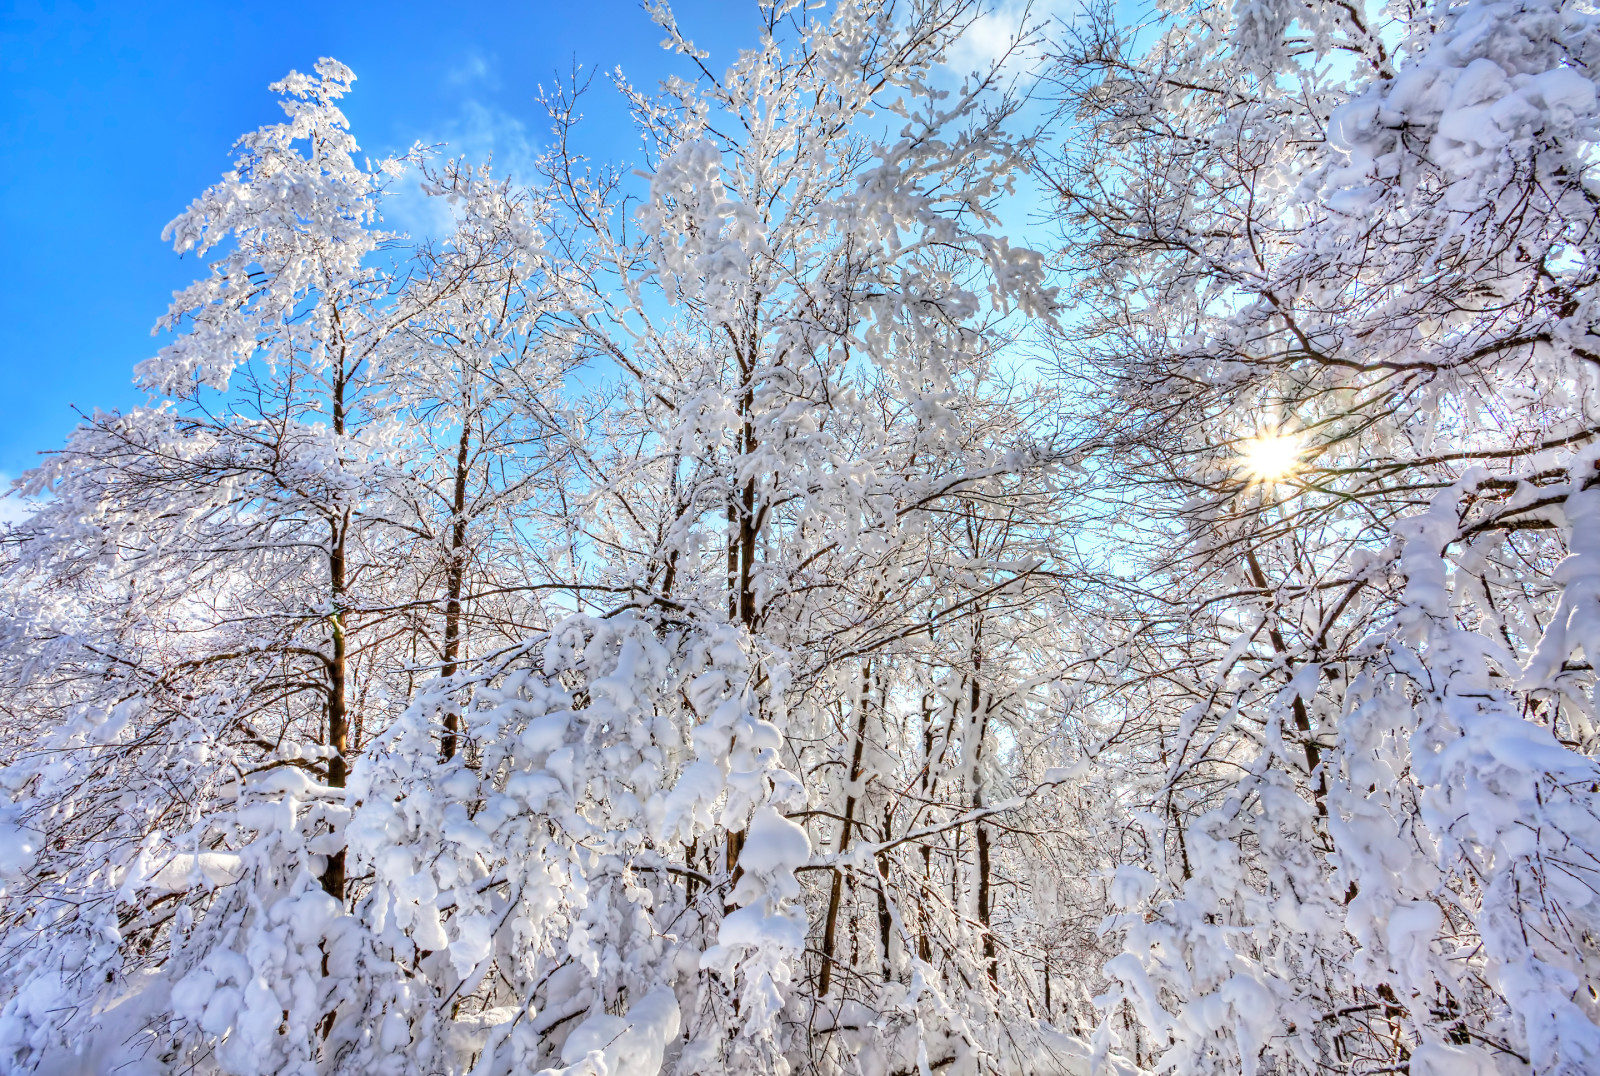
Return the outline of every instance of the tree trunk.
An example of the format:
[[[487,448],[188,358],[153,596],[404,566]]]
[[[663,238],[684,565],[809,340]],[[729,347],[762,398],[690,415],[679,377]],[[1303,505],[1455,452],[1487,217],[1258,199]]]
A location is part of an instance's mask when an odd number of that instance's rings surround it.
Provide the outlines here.
[[[457,671],[461,643],[462,595],[465,570],[467,525],[464,513],[467,484],[470,440],[470,419],[464,414],[457,455],[452,502],[453,512],[447,573],[442,676],[451,678]],[[451,709],[446,713],[440,751],[442,760],[450,760],[456,753],[460,719],[453,702]]]
[[[890,867],[887,853],[881,853],[876,857],[879,877],[877,891],[877,906],[881,960],[882,979],[886,984],[893,978],[893,962],[891,956],[892,934],[892,922],[887,893]],[[892,838],[891,830],[893,818],[893,805],[886,805],[884,809],[882,839],[887,841]]]
[[[1319,815],[1326,816],[1326,775],[1318,772],[1321,759],[1320,747],[1311,734],[1311,726],[1304,702],[1297,694],[1291,704],[1295,726],[1301,737],[1308,774],[1316,776],[1315,803]],[[1269,638],[1277,655],[1283,660],[1285,676],[1292,676],[1293,666],[1285,640],[1274,619],[1269,630]],[[1264,591],[1269,589],[1266,577],[1253,550],[1246,550],[1246,562],[1255,586]]]
[[[987,975],[991,988],[998,989],[998,957],[992,930],[992,897],[990,833],[989,828],[980,820],[975,822],[978,882],[976,899],[978,917],[982,930],[982,949]],[[975,672],[970,693],[971,725],[975,733],[974,759],[972,771],[973,787],[972,806],[980,809],[984,804],[981,765],[987,725],[987,709],[980,709],[981,689],[976,673],[978,660],[975,654],[974,665]]]
[[[344,788],[346,784],[348,739],[346,605],[347,575],[346,546],[351,512],[346,508],[341,514],[330,518],[329,571],[329,617],[332,653],[327,670],[329,680],[327,738],[334,753],[327,761],[327,783],[330,788]],[[345,893],[345,852],[343,848],[329,857],[320,881],[325,891],[343,904]],[[334,384],[331,402],[334,433],[342,436],[345,428],[343,354]]]
[[[825,916],[818,995],[826,996],[831,985],[836,939],[837,918],[842,898],[843,874],[841,869],[835,868],[832,877],[829,899]],[[848,785],[853,790],[861,775],[864,743],[866,734],[867,696],[871,665],[870,660],[863,674],[862,692],[858,708]],[[856,797],[852,791],[846,798],[839,842],[835,851],[842,854],[847,849],[852,838],[853,814],[856,804]]]
[[[347,650],[345,614],[346,568],[346,531],[350,515],[347,511],[334,527],[329,559],[331,608],[329,617],[332,637],[332,656],[328,666],[329,685],[328,702],[328,744],[334,751],[327,764],[327,783],[330,788],[345,788],[347,775],[348,725],[346,680]],[[345,892],[345,851],[341,849],[330,856],[320,881],[324,890],[343,903]]]

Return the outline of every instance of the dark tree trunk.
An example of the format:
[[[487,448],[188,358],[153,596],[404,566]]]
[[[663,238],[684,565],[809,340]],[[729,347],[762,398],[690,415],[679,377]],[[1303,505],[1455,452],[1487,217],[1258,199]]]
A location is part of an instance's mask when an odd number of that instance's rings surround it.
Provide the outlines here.
[[[466,562],[466,537],[467,523],[464,512],[469,469],[470,421],[464,414],[457,455],[452,502],[453,512],[447,573],[442,676],[452,677],[458,669],[461,644],[462,596]],[[453,704],[444,719],[444,730],[441,740],[441,758],[448,761],[456,753],[460,719]]]

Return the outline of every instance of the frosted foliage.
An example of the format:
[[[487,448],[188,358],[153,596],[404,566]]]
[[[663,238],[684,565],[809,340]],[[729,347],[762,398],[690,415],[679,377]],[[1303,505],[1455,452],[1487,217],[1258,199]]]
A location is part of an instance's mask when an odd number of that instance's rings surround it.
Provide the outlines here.
[[[206,253],[227,240],[232,247],[213,268],[212,276],[179,293],[161,327],[189,329],[136,371],[139,384],[156,392],[173,393],[193,379],[215,389],[226,389],[235,366],[249,360],[266,332],[301,338],[314,350],[319,344],[317,319],[301,319],[297,299],[308,290],[355,286],[371,276],[363,261],[384,236],[371,227],[377,217],[373,194],[384,175],[358,167],[352,157],[358,148],[336,103],[348,92],[355,75],[343,64],[324,58],[311,76],[295,73],[270,88],[281,95],[288,122],[263,128],[238,140],[236,168],[164,229],[163,236],[180,253]],[[274,286],[262,290],[252,268],[270,274]]]
[[[1600,328],[1596,324],[1600,23],[1578,0],[1412,4],[1302,0],[1089,3],[1069,17],[982,0],[770,0],[744,49],[714,63],[665,4],[646,4],[680,73],[657,86],[548,87],[549,148],[519,185],[436,147],[370,163],[340,109],[355,74],[329,58],[272,86],[286,117],[238,140],[230,169],[167,228],[174,250],[207,260],[161,321],[161,347],[136,370],[141,406],[93,414],[16,487],[35,507],[0,534],[0,1071],[44,1076],[1586,1076],[1600,1069]],[[586,157],[585,92],[620,95],[640,141],[626,166]],[[450,222],[435,239],[387,231],[384,199],[414,182]]]
[[[367,985],[409,1029],[409,1063],[419,1072],[462,1068],[480,1051],[526,1072],[551,1059],[550,1029],[559,1028],[557,1056],[579,1073],[593,1047],[616,1072],[619,1057],[656,1058],[676,1036],[680,1000],[666,987],[695,956],[674,936],[685,913],[671,858],[656,850],[705,838],[718,823],[741,827],[752,800],[738,792],[779,784],[773,727],[752,714],[748,663],[734,636],[713,637],[674,653],[660,645],[647,625],[629,617],[601,621],[571,617],[493,687],[480,687],[462,716],[463,751],[441,763],[429,698],[416,704],[357,762],[350,789],[361,802],[347,829],[353,870],[371,873],[371,887],[357,911],[377,945],[404,956],[389,982]],[[497,979],[475,1036],[450,1015],[455,997],[479,995],[491,970]],[[698,711],[676,712],[671,700],[698,679]],[[562,681],[580,683],[589,701],[579,708]],[[608,1046],[626,1028],[614,1011],[620,1005],[637,1029]],[[376,1066],[395,1046],[368,1042]],[[798,830],[766,806],[757,815]],[[703,678],[717,679],[721,690],[705,690]]]
[[[160,323],[172,336],[137,372],[146,405],[92,417],[22,486],[46,502],[5,545],[2,676],[8,700],[0,810],[0,1067],[18,1072],[651,1076],[657,1073],[1088,1072],[1091,995],[1072,971],[1107,955],[1073,902],[1098,900],[1103,851],[1045,837],[1082,828],[1108,789],[1062,790],[1083,745],[1058,711],[1052,646],[1065,632],[1050,567],[1061,555],[1050,385],[999,360],[1014,335],[1059,309],[1043,255],[1006,237],[1001,214],[1032,164],[1006,54],[965,73],[946,65],[983,10],[974,3],[767,5],[758,42],[716,77],[665,6],[650,9],[689,74],[648,95],[616,77],[644,141],[642,175],[591,165],[579,154],[576,89],[551,90],[552,148],[527,190],[419,147],[400,160],[366,164],[339,106],[355,76],[332,59],[274,85],[288,118],[241,138],[233,168],[168,228],[175,249],[213,259]],[[385,193],[412,181],[451,208],[448,235],[420,242],[383,230]],[[1047,922],[1029,915],[1033,890],[1050,893]]]
[[[1132,523],[1118,499],[1137,496],[1150,536],[1120,551],[1114,579],[1136,564],[1140,594],[1093,601],[1113,630],[1080,690],[1140,712],[1120,719],[1100,752],[1127,780],[1140,857],[1117,871],[1111,895],[1126,910],[1106,921],[1121,943],[1097,1043],[1171,1073],[1422,1072],[1594,1072],[1600,1009],[1595,943],[1600,884],[1593,647],[1600,354],[1594,346],[1596,16],[1580,3],[1472,3],[1428,7],[1323,4],[1169,5],[1141,47],[1107,12],[1069,34],[1058,65],[1087,133],[1078,151],[1051,162],[1093,312],[1053,341],[1062,363],[1097,370],[1082,419],[1097,432],[1080,457],[1103,478],[1107,534]],[[1290,439],[1294,458],[1264,474],[1256,445]]]

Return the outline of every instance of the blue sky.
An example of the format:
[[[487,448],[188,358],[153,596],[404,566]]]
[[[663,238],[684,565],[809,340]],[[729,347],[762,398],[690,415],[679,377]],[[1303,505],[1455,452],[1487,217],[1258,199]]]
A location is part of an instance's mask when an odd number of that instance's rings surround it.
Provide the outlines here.
[[[670,72],[688,74],[680,60],[658,48],[663,34],[632,0],[439,3],[163,2],[0,2],[0,374],[0,475],[14,476],[37,461],[37,451],[58,446],[76,420],[70,404],[88,410],[140,402],[130,383],[132,365],[154,352],[150,329],[175,290],[202,273],[194,259],[181,260],[159,240],[162,227],[229,166],[231,144],[242,132],[281,117],[267,84],[328,54],[350,65],[359,77],[346,108],[356,137],[373,157],[403,150],[417,140],[448,143],[477,157],[494,150],[497,166],[513,168],[537,152],[547,129],[536,102],[538,86],[577,61],[589,69],[621,66],[635,84],[651,85]],[[755,4],[744,0],[675,3],[683,26],[721,69],[739,46],[753,41]],[[628,160],[638,147],[616,93],[598,78],[586,106],[586,147],[593,156]]]

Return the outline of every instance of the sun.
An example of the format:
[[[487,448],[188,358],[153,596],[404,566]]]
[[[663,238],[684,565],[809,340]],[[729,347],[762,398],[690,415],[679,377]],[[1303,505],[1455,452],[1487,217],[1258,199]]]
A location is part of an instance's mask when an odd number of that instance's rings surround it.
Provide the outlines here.
[[[1237,458],[1238,468],[1253,481],[1265,483],[1282,481],[1299,469],[1305,445],[1301,436],[1275,431],[1262,431],[1243,441]]]

